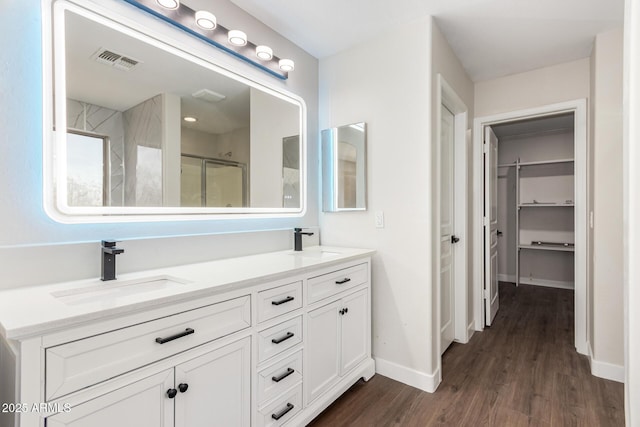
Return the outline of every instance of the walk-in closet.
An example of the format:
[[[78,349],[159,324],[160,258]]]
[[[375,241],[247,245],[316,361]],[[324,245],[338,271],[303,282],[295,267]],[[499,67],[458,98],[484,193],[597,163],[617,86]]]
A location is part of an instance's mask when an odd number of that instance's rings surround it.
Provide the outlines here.
[[[574,263],[575,224],[574,127],[573,113],[514,122],[491,126],[498,139],[498,280],[513,283],[573,289],[575,268]]]

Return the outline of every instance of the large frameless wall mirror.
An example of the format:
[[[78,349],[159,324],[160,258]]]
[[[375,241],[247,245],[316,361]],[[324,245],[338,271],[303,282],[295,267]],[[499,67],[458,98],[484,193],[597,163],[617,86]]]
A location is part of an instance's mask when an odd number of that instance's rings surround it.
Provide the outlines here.
[[[323,211],[328,212],[366,210],[366,126],[364,122],[363,122],[322,130],[321,135],[322,165],[323,197]]]
[[[226,214],[301,214],[304,210],[305,157],[306,147],[304,102],[294,95],[286,94],[234,74],[202,59],[141,32],[68,2],[56,0],[53,4],[54,66],[53,98],[54,106],[53,141],[45,141],[45,153],[50,152],[49,198],[57,211],[69,217],[80,216],[101,220],[119,218],[127,221],[142,215],[188,215],[199,214],[219,216]]]

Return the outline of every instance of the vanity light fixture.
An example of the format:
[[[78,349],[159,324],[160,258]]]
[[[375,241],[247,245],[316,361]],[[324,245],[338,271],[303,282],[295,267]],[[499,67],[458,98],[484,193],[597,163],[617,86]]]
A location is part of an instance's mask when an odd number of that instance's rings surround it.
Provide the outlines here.
[[[215,15],[207,11],[201,10],[195,13],[195,21],[198,26],[203,29],[207,30],[211,30],[215,29],[217,25],[217,21]]]
[[[236,46],[245,46],[247,43],[247,35],[243,31],[237,30],[229,30],[228,35],[228,42]]]
[[[273,52],[271,48],[265,45],[258,45],[260,46],[256,46],[256,55],[259,59],[264,60],[271,60],[273,57]]]
[[[292,71],[295,69],[295,65],[293,60],[289,59],[280,59],[279,62],[279,68],[283,71],[287,72]]]
[[[186,122],[192,123],[197,122],[197,118],[189,116],[186,116],[182,119]]]
[[[179,8],[180,4],[181,3],[177,0],[156,0],[157,4],[166,9],[174,10]]]
[[[248,40],[246,33],[240,30],[229,30],[218,23],[216,16],[210,12],[203,10],[196,11],[183,4],[178,0],[124,0],[125,2],[142,10],[189,34],[266,72],[279,79],[284,80],[288,79],[288,72],[294,70],[294,62],[289,59],[281,59],[274,55],[272,50],[269,46],[255,44]]]

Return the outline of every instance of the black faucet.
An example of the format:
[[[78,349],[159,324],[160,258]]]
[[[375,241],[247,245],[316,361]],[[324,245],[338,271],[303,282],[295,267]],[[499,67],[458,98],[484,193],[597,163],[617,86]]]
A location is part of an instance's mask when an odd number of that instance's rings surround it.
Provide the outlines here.
[[[302,235],[306,235],[310,236],[314,234],[313,232],[302,232],[302,228],[294,228],[294,251],[302,251]]]
[[[125,249],[117,248],[116,245],[117,241],[106,240],[102,240],[102,255],[101,278],[102,281],[108,281],[116,279],[116,255],[123,253]]]

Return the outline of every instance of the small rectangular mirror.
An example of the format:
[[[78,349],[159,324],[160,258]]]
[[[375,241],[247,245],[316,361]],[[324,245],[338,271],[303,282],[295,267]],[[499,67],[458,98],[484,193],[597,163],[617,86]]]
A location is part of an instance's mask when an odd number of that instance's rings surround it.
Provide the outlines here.
[[[362,122],[323,130],[321,134],[323,193],[323,212],[366,210],[366,123]]]

